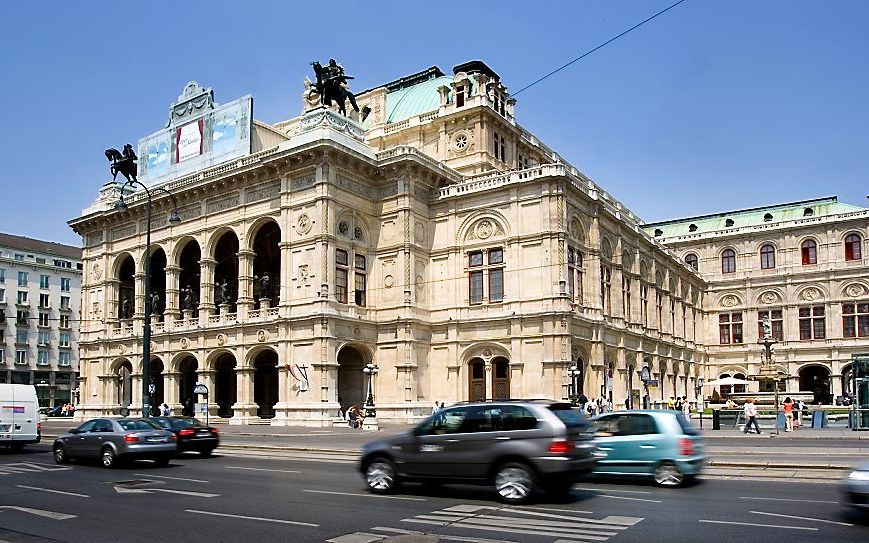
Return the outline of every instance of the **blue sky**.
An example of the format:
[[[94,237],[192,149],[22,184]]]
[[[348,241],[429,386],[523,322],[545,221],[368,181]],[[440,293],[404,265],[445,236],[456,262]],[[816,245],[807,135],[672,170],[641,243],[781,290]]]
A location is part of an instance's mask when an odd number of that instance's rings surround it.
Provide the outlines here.
[[[298,115],[302,85],[311,60],[336,57],[354,77],[357,92],[436,64],[449,74],[453,65],[471,59],[484,59],[513,91],[673,2],[620,0],[552,2],[423,2],[389,1],[320,4],[274,1],[204,2],[120,2],[17,2],[4,4],[0,52],[4,130],[0,131],[0,231],[78,245],[80,240],[65,224],[93,200],[100,186],[110,178],[103,150],[135,141],[165,126],[169,107],[189,79],[214,89],[217,101],[223,104],[248,93],[254,95],[254,117],[270,123]],[[518,96],[517,120],[647,221],[652,221],[834,194],[846,202],[866,207],[869,132],[868,1],[738,0],[689,0],[676,8]]]

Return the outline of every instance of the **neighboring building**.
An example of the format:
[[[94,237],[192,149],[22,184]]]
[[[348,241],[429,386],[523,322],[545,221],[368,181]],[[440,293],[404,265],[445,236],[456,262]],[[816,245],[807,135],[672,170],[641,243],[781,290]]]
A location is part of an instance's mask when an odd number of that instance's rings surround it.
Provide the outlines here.
[[[73,401],[72,392],[76,386],[78,366],[78,339],[82,268],[80,248],[0,233],[0,383],[36,384],[41,406],[53,406]]]
[[[183,222],[167,224],[174,200],[153,190],[152,293],[143,290],[147,206],[144,191],[125,194],[128,211],[115,210],[121,184],[107,182],[96,201],[70,224],[84,239],[84,274],[80,418],[138,408],[141,400],[141,340],[146,294],[156,302],[152,342],[153,404],[168,402],[177,411],[191,412],[193,386],[198,380],[210,386],[210,412],[235,424],[270,417],[273,424],[330,425],[349,404],[364,402],[368,391],[363,366],[374,362],[379,369],[373,381],[379,418],[411,420],[430,413],[433,403],[508,397],[566,397],[570,392],[610,396],[616,405],[641,401],[640,369],[646,364],[660,385],[649,392],[655,402],[673,395],[693,397],[706,360],[703,336],[705,280],[642,228],[640,219],[516,123],[513,100],[494,71],[477,61],[459,65],[449,77],[435,67],[356,95],[362,113],[342,117],[305,97],[302,116],[270,126],[250,119],[252,98],[217,107],[211,91],[190,83],[171,109],[169,127],[139,141],[140,180],[173,192]],[[575,363],[583,374],[569,391],[568,368]]]
[[[838,202],[836,196],[783,204],[654,223],[643,225],[646,231],[678,254],[681,259],[699,271],[707,284],[705,310],[709,317],[704,329],[709,363],[707,375],[712,378],[724,376],[749,377],[758,375],[761,362],[761,323],[764,316],[769,314],[776,343],[774,361],[784,373],[792,377],[783,388],[787,391],[813,391],[815,401],[827,403],[849,391],[852,355],[869,351],[869,210]],[[773,383],[767,379],[749,384],[748,391],[773,391]]]

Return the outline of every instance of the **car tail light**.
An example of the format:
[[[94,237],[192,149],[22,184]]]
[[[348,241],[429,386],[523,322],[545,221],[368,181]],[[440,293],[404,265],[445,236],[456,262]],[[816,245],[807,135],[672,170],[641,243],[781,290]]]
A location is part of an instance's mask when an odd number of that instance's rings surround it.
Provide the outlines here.
[[[218,436],[219,434],[217,429],[216,428],[212,428],[210,429],[211,433],[215,436]]]
[[[571,452],[576,448],[573,442],[564,440],[559,440],[551,443],[549,447],[549,452],[556,454],[567,454]]]
[[[694,442],[690,439],[684,438],[679,441],[679,450],[681,456],[693,456],[694,452]]]
[[[129,443],[133,442],[137,442],[140,440],[138,434],[134,433],[129,433],[124,436],[124,441]]]
[[[190,436],[192,435],[196,432],[192,429],[186,428],[188,429],[182,429],[177,433],[181,436]]]
[[[174,433],[170,433],[169,437],[168,435],[168,440],[171,441],[177,441],[177,438],[175,434]]]

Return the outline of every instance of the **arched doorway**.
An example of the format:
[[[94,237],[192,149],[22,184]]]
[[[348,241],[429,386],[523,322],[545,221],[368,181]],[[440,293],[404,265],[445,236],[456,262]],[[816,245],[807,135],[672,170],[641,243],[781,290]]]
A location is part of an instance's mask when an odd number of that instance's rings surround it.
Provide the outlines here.
[[[492,398],[496,400],[510,399],[510,372],[509,361],[503,357],[496,357],[491,361],[492,371],[492,388],[493,394]]]
[[[276,305],[281,275],[280,270],[281,258],[279,245],[281,238],[281,232],[279,226],[274,221],[268,221],[260,227],[254,238],[252,248],[255,254],[253,264],[253,272],[256,280],[253,286],[254,290],[252,294],[257,303],[264,298],[268,299],[272,305]]]
[[[573,378],[574,395],[578,398],[579,396],[584,395],[586,371],[585,362],[582,357],[578,357],[575,363],[576,367],[580,374]]]
[[[129,413],[129,407],[132,403],[133,392],[132,387],[132,366],[130,362],[125,359],[117,368],[116,373],[117,397],[121,415],[126,417]]]
[[[151,411],[152,416],[159,415],[159,407],[164,401],[164,381],[163,376],[164,366],[162,360],[158,358],[152,358],[150,365],[150,369],[149,374],[150,380],[154,385],[154,391],[151,395],[150,399]]]
[[[481,401],[486,399],[486,391],[485,364],[483,360],[479,358],[473,358],[468,362],[469,388],[469,395],[468,397],[470,401]]]
[[[166,270],[167,260],[166,255],[163,249],[158,247],[151,253],[151,265],[150,286],[151,290],[150,294],[151,310],[152,315],[162,316],[166,307]]]
[[[200,269],[201,251],[198,243],[194,240],[189,240],[184,246],[179,255],[178,261],[178,265],[181,269],[179,275],[179,298],[177,307],[182,310],[190,309],[195,317],[198,313],[198,305],[200,293]]]
[[[812,402],[814,404],[819,402],[825,404],[832,404],[832,396],[830,390],[831,379],[830,378],[830,370],[824,366],[814,365],[802,367],[799,372],[799,390],[812,392],[814,396]]]
[[[238,274],[239,269],[238,260],[239,244],[238,239],[234,232],[228,230],[219,239],[214,250],[214,257],[216,261],[214,273],[214,282],[215,286],[214,299],[216,305],[230,304],[230,312],[234,312],[235,304],[237,300]]]
[[[270,349],[266,349],[257,354],[253,364],[254,368],[254,401],[258,406],[257,415],[261,418],[273,418],[275,415],[274,406],[278,401],[278,358],[277,353]]]
[[[135,311],[135,264],[132,256],[126,255],[119,265],[116,279],[119,281],[117,296],[117,318],[122,319],[132,319]]]
[[[179,365],[179,392],[178,396],[182,407],[182,414],[186,416],[193,416],[195,411],[195,396],[193,391],[198,378],[197,374],[198,364],[197,360],[192,356],[188,356],[183,359]]]
[[[218,417],[229,418],[233,416],[233,412],[232,405],[236,403],[237,399],[236,361],[233,355],[227,353],[223,353],[214,364],[215,376],[215,383],[214,400],[218,407]]]
[[[346,411],[351,405],[357,404],[361,405],[365,403],[367,391],[363,371],[366,361],[361,352],[352,346],[343,346],[337,354],[338,367],[337,374],[337,400],[341,407],[342,412]]]

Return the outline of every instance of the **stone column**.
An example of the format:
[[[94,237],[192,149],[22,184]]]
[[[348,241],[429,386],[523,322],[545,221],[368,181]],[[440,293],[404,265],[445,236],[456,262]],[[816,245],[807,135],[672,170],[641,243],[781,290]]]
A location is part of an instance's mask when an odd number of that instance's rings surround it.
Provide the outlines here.
[[[106,309],[106,320],[110,329],[118,325],[120,318],[120,310],[119,297],[120,285],[121,283],[119,279],[110,279],[106,281],[106,301],[105,305]]]
[[[172,321],[181,319],[179,293],[179,276],[181,268],[174,264],[166,265],[166,295],[164,315],[164,321],[169,325]]]
[[[164,400],[176,415],[181,414],[182,405],[180,404],[179,393],[180,373],[176,372],[166,372],[164,375]]]
[[[280,274],[277,280],[279,280],[279,299],[277,302],[277,306],[289,305],[290,301],[290,294],[292,291],[290,278],[292,274],[291,242],[287,241],[282,241],[279,245],[281,259],[280,270]],[[289,224],[286,220],[284,224]]]
[[[486,399],[494,399],[494,388],[492,380],[492,369],[491,360],[485,360],[484,363],[485,377],[485,381]]]
[[[251,420],[257,418],[257,405],[253,401],[253,391],[254,385],[253,380],[254,368],[250,366],[236,368],[236,403],[232,406],[234,414],[230,420],[230,424],[235,425],[247,424]]]
[[[212,258],[202,258],[200,261],[200,273],[201,277],[199,299],[199,313],[201,322],[207,322],[207,317],[214,314],[216,309],[214,301],[215,282],[214,273],[217,261]]]
[[[142,404],[142,373],[132,373],[131,376],[132,392],[131,403],[129,407],[131,414],[135,414],[137,415],[141,414]]]
[[[239,314],[239,318],[244,318],[248,311],[253,310],[255,306],[255,302],[253,294],[253,262],[255,254],[252,250],[246,249],[242,249],[237,253],[238,261],[238,295],[236,312]]]

